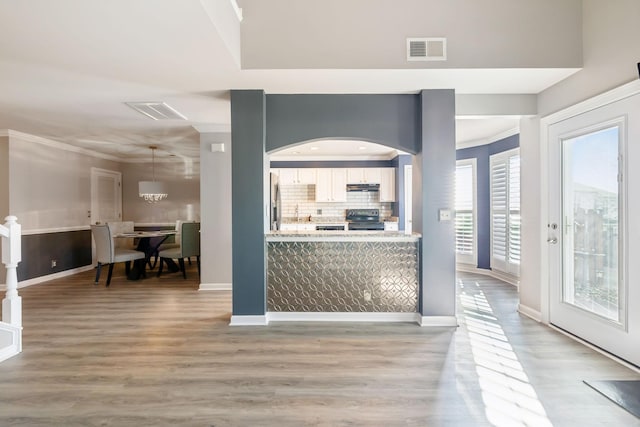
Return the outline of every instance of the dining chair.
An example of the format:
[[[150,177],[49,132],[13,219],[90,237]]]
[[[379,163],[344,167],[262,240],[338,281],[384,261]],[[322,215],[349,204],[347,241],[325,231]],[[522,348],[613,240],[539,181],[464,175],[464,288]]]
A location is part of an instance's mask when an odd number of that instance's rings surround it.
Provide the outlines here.
[[[200,222],[181,222],[180,239],[180,246],[176,248],[165,249],[159,252],[160,264],[157,276],[162,275],[164,260],[169,259],[177,259],[179,264],[180,270],[183,274],[183,278],[186,279],[185,259],[195,255],[197,262],[198,275],[200,275]]]
[[[109,264],[108,276],[106,286],[110,286],[114,263],[125,262],[126,273],[129,273],[131,262],[140,259],[144,260],[146,256],[144,252],[125,248],[117,248],[114,242],[113,236],[114,234],[109,223],[102,225],[92,225],[91,228],[95,243],[96,249],[97,269],[96,273],[95,284],[98,284],[101,271],[102,265]],[[142,263],[142,274],[144,277],[144,263]]]
[[[181,220],[177,220],[175,227],[176,234],[166,241],[159,246],[153,255],[154,259],[152,264],[150,256],[148,263],[150,269],[154,269],[158,261],[159,256],[159,252],[164,250],[171,249],[180,248],[180,240],[181,224],[185,221]]]
[[[115,235],[123,233],[134,233],[134,221],[118,221],[116,222],[107,222],[110,228],[112,235]],[[134,238],[114,238],[115,249],[135,249],[136,247],[134,242]]]

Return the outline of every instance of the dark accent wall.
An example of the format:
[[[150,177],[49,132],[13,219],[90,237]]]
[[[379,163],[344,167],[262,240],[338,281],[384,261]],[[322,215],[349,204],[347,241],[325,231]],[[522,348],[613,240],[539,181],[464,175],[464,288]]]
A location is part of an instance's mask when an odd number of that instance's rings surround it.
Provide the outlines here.
[[[453,220],[439,222],[439,209],[447,209],[453,212],[454,204],[455,148],[455,95],[453,90],[424,90],[420,92],[422,150],[413,158],[413,184],[419,181],[420,185],[413,185],[414,201],[412,208],[413,212],[414,230],[422,234],[421,259],[421,283],[420,310],[423,316],[455,316],[455,236]]]
[[[393,160],[352,160],[348,161],[270,161],[270,168],[345,168],[390,167],[394,167]]]
[[[266,148],[267,152],[309,140],[330,138],[366,140],[399,149],[406,152],[415,153],[420,149],[420,105],[417,95],[387,94],[348,95],[267,95],[266,100],[267,115],[266,130]]]
[[[476,204],[477,214],[477,268],[490,269],[491,240],[490,231],[490,156],[499,153],[519,147],[519,135],[514,135],[490,144],[462,149],[456,151],[456,160],[471,159],[476,158],[476,187],[477,200]]]
[[[266,255],[264,235],[265,153],[265,96],[262,90],[231,90],[232,173],[232,265],[233,289],[232,293],[233,315],[264,315],[266,308]]]
[[[73,231],[27,235],[23,235],[21,241],[21,255],[22,259],[17,268],[18,281],[22,281],[89,265],[92,263],[92,238],[90,230]],[[51,267],[51,260],[56,260],[56,267]]]
[[[347,138],[370,141],[416,154],[413,160],[413,212],[415,231],[422,234],[420,261],[422,268],[420,278],[420,312],[425,316],[455,316],[455,258],[453,221],[437,222],[438,208],[453,209],[453,180],[455,168],[455,98],[453,90],[426,90],[417,95],[266,95],[260,90],[231,90],[232,142],[232,184],[233,316],[264,315],[266,311],[266,248],[264,238],[265,217],[265,179],[269,164],[265,161],[267,152],[305,141],[327,138]]]

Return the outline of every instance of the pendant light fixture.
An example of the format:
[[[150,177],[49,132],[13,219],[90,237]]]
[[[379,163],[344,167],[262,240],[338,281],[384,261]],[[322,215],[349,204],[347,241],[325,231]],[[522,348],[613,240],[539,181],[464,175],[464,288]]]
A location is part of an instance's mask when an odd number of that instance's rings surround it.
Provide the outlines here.
[[[139,181],[139,196],[149,203],[154,203],[167,198],[168,195],[164,187],[164,183],[155,180],[155,151],[157,148],[157,146],[148,146],[152,151],[152,181]]]

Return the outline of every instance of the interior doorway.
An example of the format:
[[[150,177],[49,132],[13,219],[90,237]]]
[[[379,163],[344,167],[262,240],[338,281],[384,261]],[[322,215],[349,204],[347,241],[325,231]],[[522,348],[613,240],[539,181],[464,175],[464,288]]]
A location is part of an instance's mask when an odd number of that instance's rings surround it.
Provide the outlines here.
[[[91,168],[91,201],[90,224],[95,224],[113,221],[120,221],[122,218],[122,177],[120,172],[97,168]]]

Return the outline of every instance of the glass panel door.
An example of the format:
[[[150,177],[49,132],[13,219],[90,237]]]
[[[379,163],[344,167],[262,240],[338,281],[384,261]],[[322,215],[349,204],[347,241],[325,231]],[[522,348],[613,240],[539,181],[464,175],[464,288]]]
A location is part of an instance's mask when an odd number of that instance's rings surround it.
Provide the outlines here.
[[[563,195],[564,235],[564,268],[562,296],[564,302],[619,323],[622,292],[619,263],[620,198],[619,183],[619,128],[616,126],[562,140]]]

